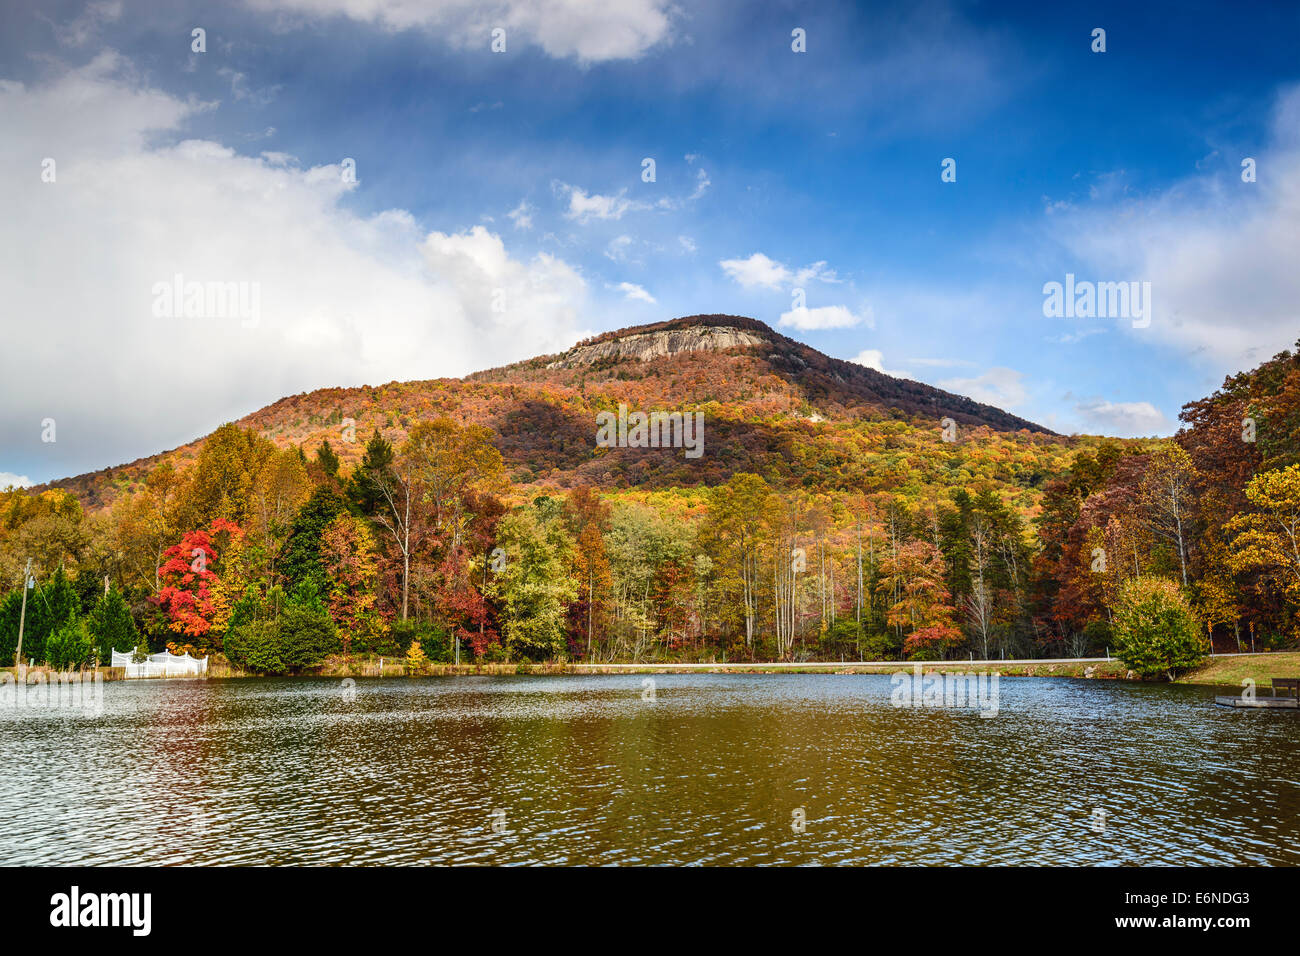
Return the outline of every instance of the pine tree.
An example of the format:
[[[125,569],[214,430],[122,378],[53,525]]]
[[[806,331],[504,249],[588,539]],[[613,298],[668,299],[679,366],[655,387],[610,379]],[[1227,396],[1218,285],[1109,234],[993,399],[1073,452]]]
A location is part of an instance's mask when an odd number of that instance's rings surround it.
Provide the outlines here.
[[[138,630],[125,600],[116,587],[111,587],[96,603],[87,621],[87,629],[94,643],[101,662],[106,664],[112,662],[112,651],[129,652],[135,647],[139,639]]]
[[[326,528],[340,515],[347,511],[346,502],[333,488],[323,486],[318,488],[294,518],[279,568],[286,583],[286,591],[292,593],[299,585],[310,581],[318,593],[329,593],[328,577],[321,561],[320,542]]]

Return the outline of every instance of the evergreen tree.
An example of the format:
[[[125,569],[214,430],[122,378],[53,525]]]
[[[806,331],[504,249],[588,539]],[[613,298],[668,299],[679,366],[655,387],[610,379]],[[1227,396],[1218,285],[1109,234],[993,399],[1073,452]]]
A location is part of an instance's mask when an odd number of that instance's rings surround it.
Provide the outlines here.
[[[325,439],[316,451],[316,462],[326,474],[332,477],[337,477],[340,465],[340,461],[337,455],[333,450],[328,439]]]
[[[321,561],[320,542],[326,528],[341,514],[347,511],[346,502],[333,488],[323,486],[318,488],[294,518],[278,569],[286,582],[286,591],[291,593],[301,584],[310,581],[318,593],[327,593],[329,589],[328,577]]]
[[[24,660],[33,660],[40,664],[47,659],[46,645],[50,637],[70,621],[76,618],[79,599],[62,566],[59,566],[43,587],[39,581],[28,593],[26,622],[23,631],[22,656]]]
[[[48,637],[45,647],[46,663],[59,670],[71,670],[80,668],[91,662],[94,655],[94,646],[80,617],[75,614],[62,624]]]
[[[22,590],[18,589],[10,592],[0,602],[0,667],[8,667],[14,663],[22,605]],[[29,592],[29,603],[33,592]]]
[[[101,662],[106,664],[111,662],[113,651],[128,652],[135,647],[139,639],[139,633],[126,602],[116,587],[112,587],[100,596],[86,622],[89,635],[93,641]]]
[[[390,474],[395,455],[393,447],[376,429],[367,445],[361,463],[353,472],[348,484],[347,495],[363,515],[373,515],[387,504],[383,490],[383,479]]]

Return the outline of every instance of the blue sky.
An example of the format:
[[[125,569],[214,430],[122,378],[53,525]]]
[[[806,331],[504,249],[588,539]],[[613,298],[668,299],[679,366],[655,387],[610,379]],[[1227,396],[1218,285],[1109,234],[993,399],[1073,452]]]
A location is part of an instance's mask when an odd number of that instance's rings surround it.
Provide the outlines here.
[[[0,119],[4,127],[0,278],[6,304],[5,410],[0,413],[0,478],[42,480],[122,462],[179,444],[284,395],[320,387],[461,374],[565,347],[584,334],[686,314],[718,312],[752,315],[830,354],[961,391],[1067,433],[1170,434],[1180,406],[1300,338],[1300,41],[1300,8],[1274,4],[834,4],[558,0],[554,4],[323,0],[251,0],[215,6],[122,2],[48,4],[0,12]],[[1043,286],[1070,273],[1086,281],[1151,283],[1152,320],[1045,318]],[[181,272],[188,280],[258,284],[259,316],[166,317],[150,310],[154,284]],[[1257,182],[1242,182],[1243,158],[1256,160]],[[489,49],[495,26],[505,29],[506,52]],[[956,182],[941,182],[943,159],[956,160]],[[205,29],[206,51],[191,51],[193,28]],[[791,50],[793,29],[806,31],[806,53]],[[1106,30],[1106,52],[1092,52],[1094,28]],[[44,159],[57,161],[56,181],[41,180]],[[655,159],[656,181],[642,181],[644,158]],[[41,441],[47,418],[57,423],[57,441]],[[355,160],[356,183],[342,176],[344,158]]]

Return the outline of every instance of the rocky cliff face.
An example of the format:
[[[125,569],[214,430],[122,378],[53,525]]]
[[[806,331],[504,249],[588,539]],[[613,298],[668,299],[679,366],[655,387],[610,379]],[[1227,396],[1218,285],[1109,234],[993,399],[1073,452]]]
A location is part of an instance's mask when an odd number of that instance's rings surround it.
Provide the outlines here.
[[[590,345],[575,347],[547,367],[551,369],[565,369],[611,361],[641,360],[646,361],[682,352],[713,351],[764,344],[765,339],[752,332],[730,327],[716,326],[695,327],[633,334]]]

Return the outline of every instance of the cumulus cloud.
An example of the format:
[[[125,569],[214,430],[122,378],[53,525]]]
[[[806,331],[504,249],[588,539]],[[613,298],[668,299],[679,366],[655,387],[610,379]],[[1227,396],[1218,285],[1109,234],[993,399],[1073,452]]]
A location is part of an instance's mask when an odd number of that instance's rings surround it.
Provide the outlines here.
[[[779,289],[790,280],[792,274],[789,268],[760,252],[756,252],[746,259],[736,259],[720,260],[719,265],[728,276],[745,288],[763,287],[771,289]]]
[[[945,390],[968,396],[980,402],[1004,409],[1013,409],[1023,404],[1028,396],[1021,372],[1005,367],[995,367],[978,376],[967,378],[954,378],[941,381],[937,384]]]
[[[30,487],[33,483],[29,478],[23,475],[18,475],[10,472],[0,471],[0,490],[5,490],[12,487]]]
[[[1149,402],[1114,402],[1102,400],[1094,400],[1076,403],[1075,410],[1085,424],[1085,431],[1120,437],[1143,437],[1171,433],[1174,427],[1168,417]]]
[[[577,270],[555,256],[512,257],[501,237],[480,226],[460,232],[425,232],[404,209],[358,217],[341,204],[352,184],[337,165],[304,168],[286,155],[248,157],[214,141],[176,139],[200,105],[143,86],[120,56],[107,54],[38,87],[0,80],[0,164],[32,175],[0,177],[0,292],[9,320],[0,365],[7,398],[0,424],[0,467],[42,480],[118,463],[180,444],[283,396],[319,387],[454,375],[564,348],[575,340],[588,286]],[[239,283],[258,291],[258,316],[227,313],[197,318],[157,309],[159,292],[180,275],[184,282]],[[49,416],[57,421],[57,442],[41,443],[41,421]],[[55,182],[41,182],[40,157],[55,159]]]
[[[1252,366],[1291,345],[1300,333],[1300,273],[1296,266],[1297,239],[1300,235],[1300,86],[1283,90],[1274,107],[1269,146],[1223,159],[1216,169],[1187,179],[1158,194],[1136,198],[1123,196],[1082,208],[1056,209],[1046,228],[1078,260],[1078,277],[1110,281],[1149,280],[1155,312],[1149,328],[1132,329],[1126,320],[1118,324],[1127,334],[1157,342],[1199,359],[1217,375]],[[1242,182],[1239,162],[1249,155],[1257,161],[1257,183]]]
[[[648,293],[642,286],[628,282],[622,282],[617,285],[618,290],[623,292],[628,300],[637,300],[652,304],[656,303],[655,298]]]
[[[855,313],[842,304],[815,308],[798,308],[782,313],[778,321],[781,327],[791,327],[803,331],[809,331],[852,328],[863,325],[874,328],[874,324],[870,309],[861,314]]]
[[[329,0],[246,0],[251,7],[264,11],[293,14],[305,19],[340,16],[395,32],[419,28],[461,47],[489,49],[493,28],[506,29],[506,54],[517,48],[515,44],[535,44],[551,57],[575,60],[582,64],[637,58],[671,40],[673,5],[667,0],[622,0],[614,5],[603,0],[549,0],[544,4],[529,0]]]

